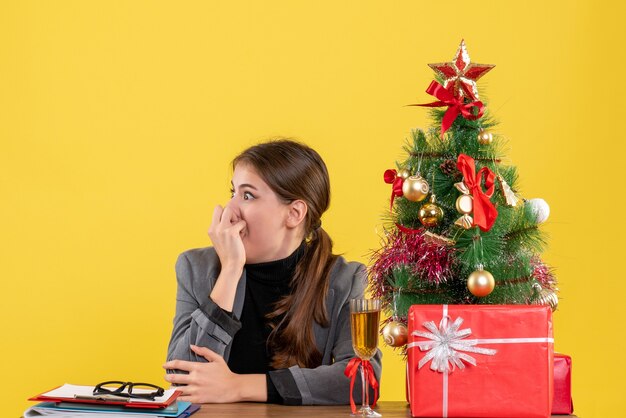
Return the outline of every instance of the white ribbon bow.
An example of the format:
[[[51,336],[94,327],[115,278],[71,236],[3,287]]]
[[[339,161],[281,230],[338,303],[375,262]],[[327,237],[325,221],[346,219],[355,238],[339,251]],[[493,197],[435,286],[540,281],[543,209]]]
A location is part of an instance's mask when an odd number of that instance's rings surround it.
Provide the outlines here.
[[[430,369],[443,373],[448,373],[454,371],[455,366],[461,369],[465,368],[463,361],[476,366],[476,359],[465,352],[489,355],[494,355],[498,350],[476,347],[478,340],[463,340],[472,333],[470,328],[459,330],[463,320],[460,316],[449,326],[449,316],[444,315],[440,323],[438,329],[433,321],[424,322],[423,326],[431,332],[414,331],[411,335],[419,336],[431,340],[411,343],[408,348],[415,346],[419,347],[421,351],[430,351],[418,362],[418,369],[425,365],[428,361],[432,360]]]

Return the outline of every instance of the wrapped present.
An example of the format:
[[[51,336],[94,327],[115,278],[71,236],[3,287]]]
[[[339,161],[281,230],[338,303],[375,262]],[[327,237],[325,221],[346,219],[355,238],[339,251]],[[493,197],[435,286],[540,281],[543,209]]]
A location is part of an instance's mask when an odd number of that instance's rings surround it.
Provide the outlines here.
[[[551,311],[549,307],[518,305],[414,305],[410,308],[408,321],[409,339],[407,347],[408,373],[407,378],[411,415],[417,417],[490,417],[545,418],[551,415],[553,391],[553,342]]]
[[[555,353],[554,358],[554,397],[552,410],[552,414],[561,414],[568,415],[573,413],[573,402],[571,392],[571,370],[572,364],[571,357],[563,354]]]

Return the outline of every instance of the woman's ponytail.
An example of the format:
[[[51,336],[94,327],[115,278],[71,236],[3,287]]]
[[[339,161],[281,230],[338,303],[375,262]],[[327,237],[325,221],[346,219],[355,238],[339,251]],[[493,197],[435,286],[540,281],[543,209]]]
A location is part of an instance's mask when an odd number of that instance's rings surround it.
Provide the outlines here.
[[[269,340],[274,352],[272,367],[277,368],[284,368],[296,365],[303,367],[312,368],[321,365],[322,355],[316,346],[313,330],[313,321],[323,326],[328,326],[329,321],[325,303],[328,288],[330,272],[336,256],[332,254],[332,241],[327,233],[321,227],[312,231],[311,236],[306,245],[304,255],[297,265],[292,284],[292,290],[291,294],[279,301],[274,311],[268,315],[268,319],[272,320],[280,318],[280,322],[274,327]]]

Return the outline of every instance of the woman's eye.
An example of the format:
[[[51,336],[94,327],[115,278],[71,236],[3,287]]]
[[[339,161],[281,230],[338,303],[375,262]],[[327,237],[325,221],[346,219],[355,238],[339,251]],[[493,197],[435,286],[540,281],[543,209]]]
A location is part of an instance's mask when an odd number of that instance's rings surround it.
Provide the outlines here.
[[[251,193],[247,191],[246,191],[244,192],[243,193],[243,198],[244,200],[248,200],[255,199],[255,196]],[[231,198],[234,198],[235,196],[235,191],[234,189],[230,189],[230,194]]]

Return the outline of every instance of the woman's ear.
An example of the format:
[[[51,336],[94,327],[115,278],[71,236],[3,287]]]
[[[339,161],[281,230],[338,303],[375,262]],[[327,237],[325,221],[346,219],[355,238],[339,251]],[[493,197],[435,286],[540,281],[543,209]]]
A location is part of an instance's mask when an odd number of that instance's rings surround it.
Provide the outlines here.
[[[289,228],[295,228],[302,224],[306,217],[307,212],[308,208],[307,204],[302,200],[295,200],[289,204],[289,208],[286,221],[286,226]]]

